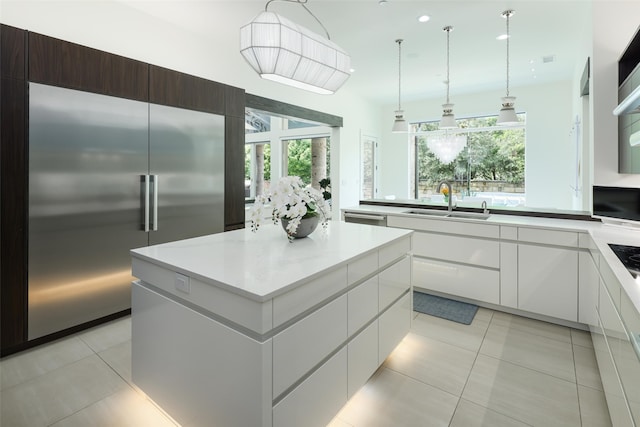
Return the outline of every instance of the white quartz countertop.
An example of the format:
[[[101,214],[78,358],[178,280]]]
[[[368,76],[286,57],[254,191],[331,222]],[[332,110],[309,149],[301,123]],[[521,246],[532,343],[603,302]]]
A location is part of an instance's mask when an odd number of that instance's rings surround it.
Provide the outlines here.
[[[627,270],[608,245],[614,244],[640,247],[640,229],[607,224],[597,221],[589,221],[510,215],[492,214],[487,220],[459,218],[447,218],[435,216],[425,216],[405,213],[411,210],[420,210],[403,207],[364,205],[343,209],[341,211],[388,215],[392,215],[433,219],[448,221],[467,221],[485,224],[501,225],[521,227],[539,227],[567,231],[585,232],[589,233],[595,242],[605,262],[609,265],[636,308],[640,313],[640,278],[634,278]]]
[[[256,234],[248,228],[130,250],[132,257],[144,260],[244,296],[257,301],[266,301],[351,260],[392,242],[410,235],[413,231],[407,230],[368,226],[331,220],[325,230],[321,225],[308,237],[289,242],[282,226],[269,223],[261,225]]]

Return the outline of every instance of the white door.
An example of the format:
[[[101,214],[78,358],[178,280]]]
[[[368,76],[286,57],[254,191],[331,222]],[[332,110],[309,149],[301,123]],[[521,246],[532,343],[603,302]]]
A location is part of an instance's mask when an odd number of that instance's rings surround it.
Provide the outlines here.
[[[361,151],[360,155],[361,159],[360,164],[360,180],[361,184],[360,199],[363,200],[377,199],[378,195],[377,183],[378,179],[377,174],[378,170],[377,157],[377,138],[372,136],[363,134],[361,137]]]

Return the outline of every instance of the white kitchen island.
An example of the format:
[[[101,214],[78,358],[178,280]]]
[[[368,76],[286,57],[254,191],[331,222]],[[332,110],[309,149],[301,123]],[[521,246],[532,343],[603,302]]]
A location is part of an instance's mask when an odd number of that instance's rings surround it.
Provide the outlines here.
[[[263,225],[257,233],[244,229],[132,250],[132,272],[137,279],[132,289],[132,376],[134,384],[182,426],[266,427],[271,426],[325,426],[354,393],[364,384],[407,333],[411,322],[411,231],[332,221],[326,230],[320,227],[308,237],[289,243],[280,225]]]

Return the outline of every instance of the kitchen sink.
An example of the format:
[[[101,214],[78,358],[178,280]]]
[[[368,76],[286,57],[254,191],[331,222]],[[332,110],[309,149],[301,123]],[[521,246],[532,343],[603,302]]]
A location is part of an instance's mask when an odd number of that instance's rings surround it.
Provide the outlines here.
[[[410,210],[402,213],[411,214],[421,215],[428,216],[432,216],[450,218],[461,218],[472,219],[485,220],[490,217],[490,213],[474,212],[458,212],[454,211],[452,212],[440,210]]]

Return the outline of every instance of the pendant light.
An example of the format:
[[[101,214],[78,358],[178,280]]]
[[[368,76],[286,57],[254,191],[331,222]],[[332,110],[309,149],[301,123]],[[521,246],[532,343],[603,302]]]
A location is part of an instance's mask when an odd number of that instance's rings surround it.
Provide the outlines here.
[[[396,39],[395,41],[398,45],[398,108],[395,112],[395,120],[392,128],[392,132],[397,133],[404,132],[408,132],[408,125],[404,117],[404,113],[401,106],[401,45],[404,39]]]
[[[449,96],[450,81],[449,58],[449,44],[450,32],[454,30],[452,26],[447,26],[442,29],[447,33],[446,52],[446,60],[447,64],[446,66],[447,70],[446,75],[446,103],[442,104],[443,110],[443,114],[439,124],[439,129],[450,129],[457,128],[458,126],[453,113],[453,104],[450,103]]]
[[[506,19],[506,27],[507,31],[506,38],[507,53],[506,58],[506,96],[502,98],[502,107],[499,113],[497,124],[500,125],[513,125],[518,124],[518,119],[514,109],[515,97],[509,95],[509,67],[510,59],[509,55],[510,39],[510,19],[514,12],[513,10],[506,10],[500,15]]]
[[[331,94],[338,90],[350,76],[350,57],[344,50],[330,40],[327,30],[313,13],[305,6],[306,0],[269,0],[265,6],[265,10],[240,29],[240,52],[249,65],[263,78],[321,94]],[[266,10],[272,1],[285,1],[299,4],[315,19],[325,32],[326,38],[277,14]]]

